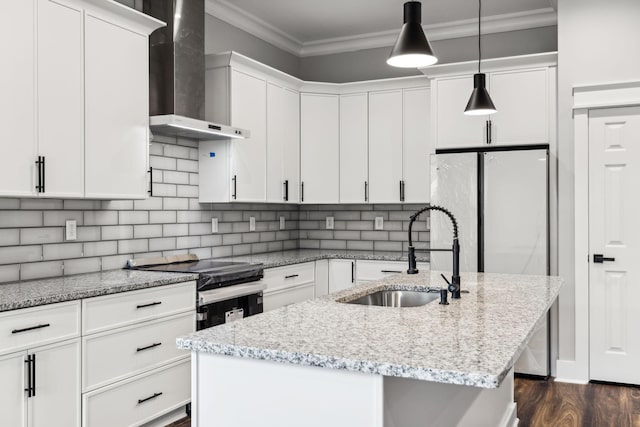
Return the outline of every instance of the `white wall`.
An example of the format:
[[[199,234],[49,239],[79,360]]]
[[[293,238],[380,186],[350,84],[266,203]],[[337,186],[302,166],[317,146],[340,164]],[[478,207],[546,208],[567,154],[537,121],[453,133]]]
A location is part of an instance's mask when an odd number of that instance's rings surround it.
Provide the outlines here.
[[[576,325],[574,297],[574,220],[574,168],[573,164],[574,144],[572,108],[572,88],[578,85],[635,80],[640,81],[640,0],[563,0],[558,2],[558,47],[559,55],[558,78],[559,202],[559,274],[569,280],[560,296],[559,331],[559,359],[568,361],[580,359],[582,363],[588,363],[588,354],[575,354],[575,335],[588,333],[588,325],[580,324]]]

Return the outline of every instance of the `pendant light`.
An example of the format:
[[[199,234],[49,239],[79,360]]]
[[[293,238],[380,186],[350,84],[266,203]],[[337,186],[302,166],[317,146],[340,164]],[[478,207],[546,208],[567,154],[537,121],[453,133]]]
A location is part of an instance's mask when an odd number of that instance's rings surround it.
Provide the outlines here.
[[[486,75],[480,71],[481,59],[481,0],[479,0],[478,17],[478,73],[474,74],[474,88],[464,112],[465,115],[487,115],[496,113],[497,111],[486,88]]]
[[[421,3],[417,1],[404,2],[404,22],[397,40],[386,63],[394,67],[409,68],[414,68],[427,66],[435,64],[438,60],[435,56],[431,46],[424,33],[421,23]]]

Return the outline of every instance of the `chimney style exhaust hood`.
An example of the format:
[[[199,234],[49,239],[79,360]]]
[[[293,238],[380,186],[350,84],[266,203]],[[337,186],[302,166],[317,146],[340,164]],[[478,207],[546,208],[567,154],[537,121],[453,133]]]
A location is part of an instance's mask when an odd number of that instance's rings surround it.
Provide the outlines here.
[[[202,140],[213,140],[233,138],[246,138],[250,136],[250,131],[204,121],[205,66],[204,59],[204,0],[143,0],[143,12],[167,23],[166,27],[160,29],[151,34],[150,39],[150,130],[155,134],[183,137]]]

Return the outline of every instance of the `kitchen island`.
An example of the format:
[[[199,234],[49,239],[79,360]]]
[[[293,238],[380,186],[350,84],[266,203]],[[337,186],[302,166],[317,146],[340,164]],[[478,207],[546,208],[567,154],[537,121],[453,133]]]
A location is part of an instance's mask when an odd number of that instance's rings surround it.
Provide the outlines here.
[[[195,333],[178,339],[178,347],[192,351],[192,422],[196,425],[361,426],[511,426],[517,423],[515,404],[513,400],[513,365],[557,296],[563,283],[558,277],[465,273],[462,278],[462,298],[441,306],[436,300],[423,306],[402,308],[357,305],[346,302],[382,289],[424,290],[444,286],[439,271],[416,274],[396,276]]]

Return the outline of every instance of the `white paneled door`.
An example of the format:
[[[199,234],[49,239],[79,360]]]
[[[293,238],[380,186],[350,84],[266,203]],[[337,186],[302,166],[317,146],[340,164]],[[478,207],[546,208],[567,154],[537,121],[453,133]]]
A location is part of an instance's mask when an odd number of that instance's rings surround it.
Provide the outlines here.
[[[640,322],[640,246],[640,199],[637,194],[640,181],[640,107],[591,110],[589,117],[589,168],[590,316],[590,379],[623,383],[640,384],[640,338],[637,327]]]

